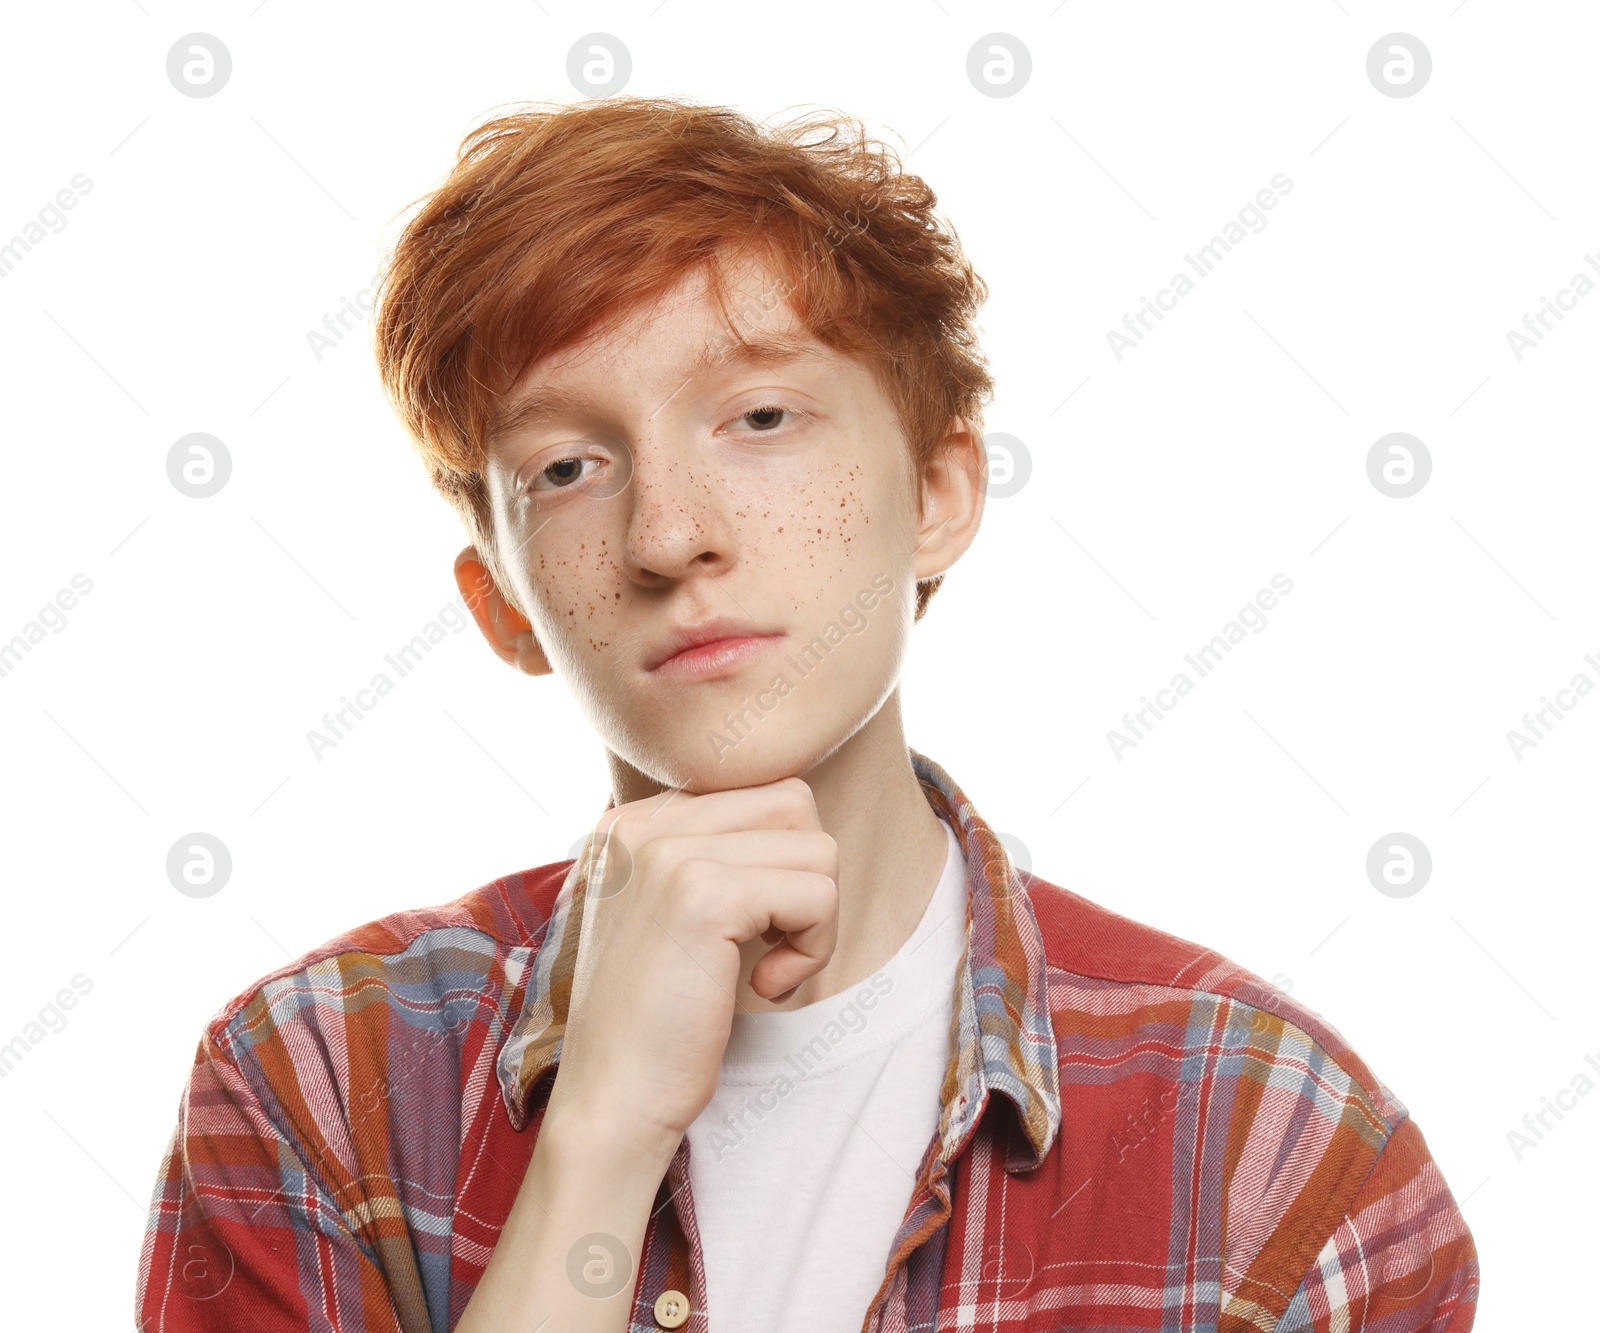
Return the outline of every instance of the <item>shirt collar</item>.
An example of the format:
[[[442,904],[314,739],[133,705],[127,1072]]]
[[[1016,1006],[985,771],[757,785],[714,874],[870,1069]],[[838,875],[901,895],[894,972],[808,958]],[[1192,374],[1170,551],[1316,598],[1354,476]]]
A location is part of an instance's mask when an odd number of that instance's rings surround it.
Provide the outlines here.
[[[953,829],[968,864],[967,941],[954,986],[955,1039],[943,1083],[939,1128],[940,1156],[947,1164],[958,1154],[989,1103],[989,1092],[999,1092],[1013,1102],[1026,1142],[1008,1157],[1007,1171],[1029,1170],[1039,1165],[1055,1140],[1061,1116],[1056,1045],[1049,1004],[1043,942],[1023,876],[996,834],[940,764],[908,747],[914,772],[933,811]],[[497,1074],[511,1125],[520,1132],[528,1121],[531,1097],[540,1080],[558,1067],[573,981],[587,884],[592,875],[604,876],[603,847],[598,855],[576,857],[553,904],[549,925],[534,955],[522,1010],[498,1055]]]

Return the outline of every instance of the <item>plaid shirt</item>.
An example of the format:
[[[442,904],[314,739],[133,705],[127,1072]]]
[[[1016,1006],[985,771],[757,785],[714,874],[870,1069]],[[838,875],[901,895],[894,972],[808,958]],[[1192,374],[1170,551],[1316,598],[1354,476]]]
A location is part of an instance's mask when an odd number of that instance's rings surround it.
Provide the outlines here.
[[[1476,1250],[1458,1208],[1407,1111],[1320,1017],[1217,954],[1130,921],[1014,866],[999,839],[941,767],[912,749],[913,768],[934,811],[956,831],[969,865],[968,944],[957,978],[942,1110],[862,1331],[1273,1330],[1277,1333],[1466,1333],[1479,1290]],[[584,857],[509,875],[443,906],[399,912],[346,933],[264,978],[221,1008],[205,1026],[157,1181],[140,1260],[136,1317],[143,1332],[335,1330],[339,1333],[415,1333],[453,1328],[482,1275],[531,1156],[561,1048],[589,865]],[[630,1333],[655,1333],[657,1296],[677,1292],[690,1307],[683,1333],[709,1333],[704,1271],[683,1139],[658,1190],[632,1298]]]

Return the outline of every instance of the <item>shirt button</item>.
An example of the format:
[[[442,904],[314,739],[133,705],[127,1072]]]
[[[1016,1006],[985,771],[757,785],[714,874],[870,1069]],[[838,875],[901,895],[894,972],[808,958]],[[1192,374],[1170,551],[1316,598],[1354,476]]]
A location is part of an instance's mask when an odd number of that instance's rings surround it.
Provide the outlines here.
[[[663,1328],[672,1329],[678,1328],[687,1321],[690,1311],[690,1306],[686,1297],[679,1291],[668,1289],[658,1296],[654,1305],[654,1315],[656,1320]]]

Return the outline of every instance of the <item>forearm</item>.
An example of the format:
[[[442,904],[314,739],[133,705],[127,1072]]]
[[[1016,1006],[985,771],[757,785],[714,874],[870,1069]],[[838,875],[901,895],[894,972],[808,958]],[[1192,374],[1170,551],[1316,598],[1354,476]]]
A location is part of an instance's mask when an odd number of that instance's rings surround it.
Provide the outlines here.
[[[628,1324],[644,1237],[657,1191],[677,1145],[645,1141],[594,1116],[561,1112],[554,1094],[519,1191],[483,1276],[456,1327],[458,1333],[521,1333],[546,1323],[567,1333],[622,1333]],[[578,1245],[581,1238],[599,1235],[603,1239]]]

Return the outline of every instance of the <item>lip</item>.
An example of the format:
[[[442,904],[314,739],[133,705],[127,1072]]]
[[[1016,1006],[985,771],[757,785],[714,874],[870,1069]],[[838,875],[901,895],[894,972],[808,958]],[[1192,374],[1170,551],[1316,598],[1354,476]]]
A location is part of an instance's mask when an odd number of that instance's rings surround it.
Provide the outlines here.
[[[643,664],[644,671],[653,671],[678,654],[690,649],[719,640],[767,636],[782,633],[778,627],[731,616],[712,616],[691,623],[687,622],[669,623],[665,632],[652,641],[650,654]]]
[[[652,676],[679,679],[709,679],[734,673],[751,661],[776,647],[783,637],[783,633],[761,633],[740,632],[718,634],[714,637],[704,637],[681,648],[647,670]]]
[[[665,675],[682,680],[708,680],[719,675],[730,675],[777,644],[781,634],[751,634],[736,638],[715,638],[675,653],[651,671],[651,675]]]

